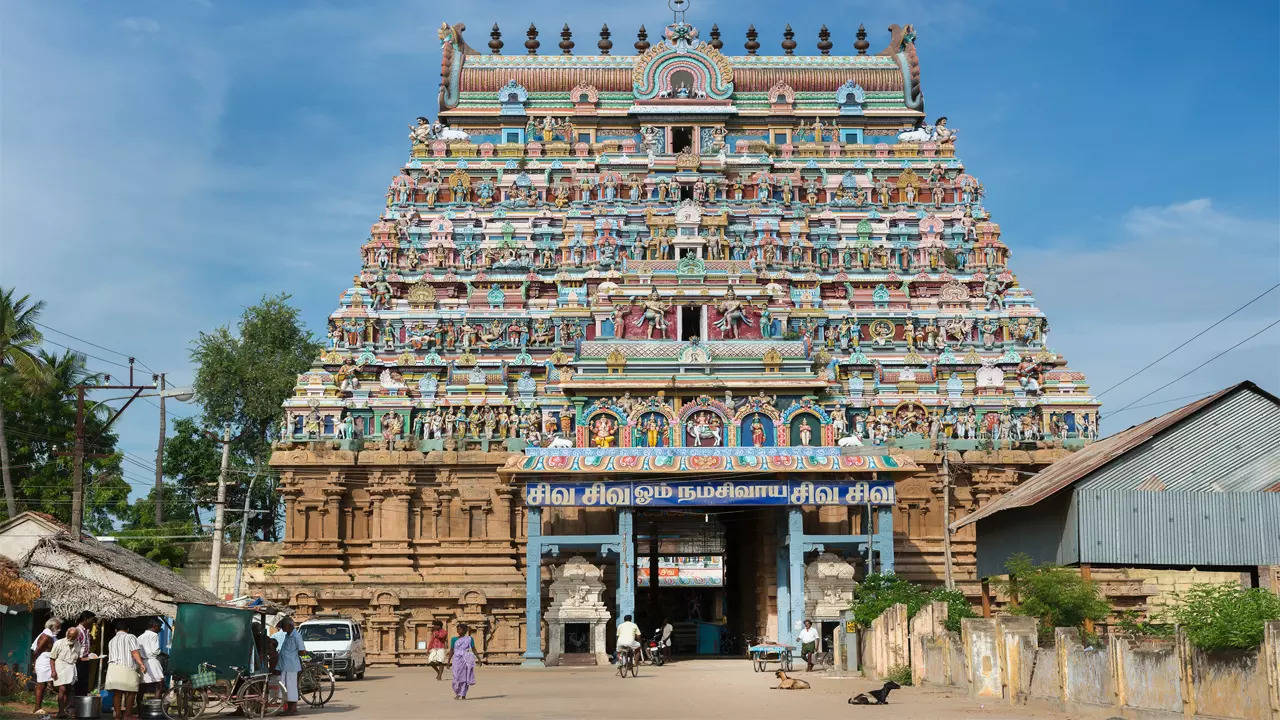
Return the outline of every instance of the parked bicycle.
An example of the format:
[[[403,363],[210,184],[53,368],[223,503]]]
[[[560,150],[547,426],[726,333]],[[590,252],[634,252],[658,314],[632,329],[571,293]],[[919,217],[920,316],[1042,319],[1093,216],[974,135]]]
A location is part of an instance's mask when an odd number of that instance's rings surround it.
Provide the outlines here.
[[[323,706],[331,699],[335,691],[336,683],[335,677],[327,663],[318,657],[305,652],[299,654],[303,664],[303,669],[299,672],[298,683],[299,697],[307,704],[313,706]]]
[[[238,709],[247,717],[263,717],[268,714],[273,714],[284,706],[285,688],[279,677],[267,672],[251,673],[238,666],[228,666],[234,675],[229,679],[220,679],[204,689],[206,710],[225,710],[234,707]],[[215,666],[204,664],[209,670],[216,670]]]
[[[170,685],[163,698],[163,713],[168,720],[192,720],[203,714],[207,705],[207,699],[204,686],[196,687],[192,678],[173,676]],[[202,665],[201,672],[206,669]]]

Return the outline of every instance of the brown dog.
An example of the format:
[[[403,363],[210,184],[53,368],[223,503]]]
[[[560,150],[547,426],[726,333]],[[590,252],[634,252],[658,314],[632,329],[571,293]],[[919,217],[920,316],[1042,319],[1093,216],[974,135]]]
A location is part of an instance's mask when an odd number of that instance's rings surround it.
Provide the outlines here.
[[[806,681],[788,677],[782,669],[776,671],[775,675],[779,680],[779,685],[770,688],[773,689],[793,690],[810,689],[810,684]]]

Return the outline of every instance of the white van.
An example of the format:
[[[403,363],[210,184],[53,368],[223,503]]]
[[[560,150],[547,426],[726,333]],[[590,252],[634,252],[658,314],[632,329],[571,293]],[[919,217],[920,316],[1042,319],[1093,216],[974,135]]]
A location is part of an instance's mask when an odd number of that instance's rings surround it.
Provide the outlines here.
[[[359,624],[346,617],[321,615],[301,623],[298,628],[307,651],[327,663],[335,675],[340,675],[350,680],[363,678],[366,669],[365,648],[363,634]]]

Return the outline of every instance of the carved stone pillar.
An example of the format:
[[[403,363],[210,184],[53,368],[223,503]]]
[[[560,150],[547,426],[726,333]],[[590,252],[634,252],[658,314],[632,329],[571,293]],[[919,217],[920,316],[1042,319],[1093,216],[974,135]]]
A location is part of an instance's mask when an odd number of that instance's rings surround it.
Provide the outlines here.
[[[369,551],[370,561],[365,569],[365,574],[383,577],[390,575],[403,576],[407,579],[417,578],[412,570],[413,562],[410,545],[408,507],[412,489],[408,482],[408,471],[395,473],[374,472],[369,485],[369,492],[374,501],[376,514],[373,535]]]

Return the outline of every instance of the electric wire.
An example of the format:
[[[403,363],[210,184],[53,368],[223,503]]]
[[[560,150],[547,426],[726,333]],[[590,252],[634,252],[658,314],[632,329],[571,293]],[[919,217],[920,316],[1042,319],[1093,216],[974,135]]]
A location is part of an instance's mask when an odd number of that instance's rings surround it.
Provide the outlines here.
[[[1211,390],[1197,393],[1193,393],[1163,400],[1133,406],[1128,410],[1133,410],[1157,406],[1188,399],[1198,398],[1202,398],[1211,394],[1216,391]],[[1109,416],[1119,414],[1122,410],[1107,414]]]
[[[1280,319],[1276,319],[1266,325],[1266,326],[1250,336],[1230,347],[1216,355],[1214,355],[1207,360],[1184,373],[1166,383],[1143,396],[1134,401],[1111,414],[1122,413],[1137,404],[1168,387],[1198,370],[1209,364],[1230,352],[1241,346],[1250,341],[1280,324]]]
[[[74,335],[70,333],[37,321],[33,324],[98,349],[118,355],[127,359],[132,358],[137,365],[154,374],[159,374],[136,357],[104,346]],[[55,341],[49,341],[64,347],[75,350],[77,348],[70,348]]]
[[[1176,345],[1170,350],[1120,381],[1096,394],[1095,398],[1100,398],[1107,393],[1117,388],[1176,352],[1233,316],[1274,290],[1280,287],[1280,283],[1276,283],[1196,334]]]

